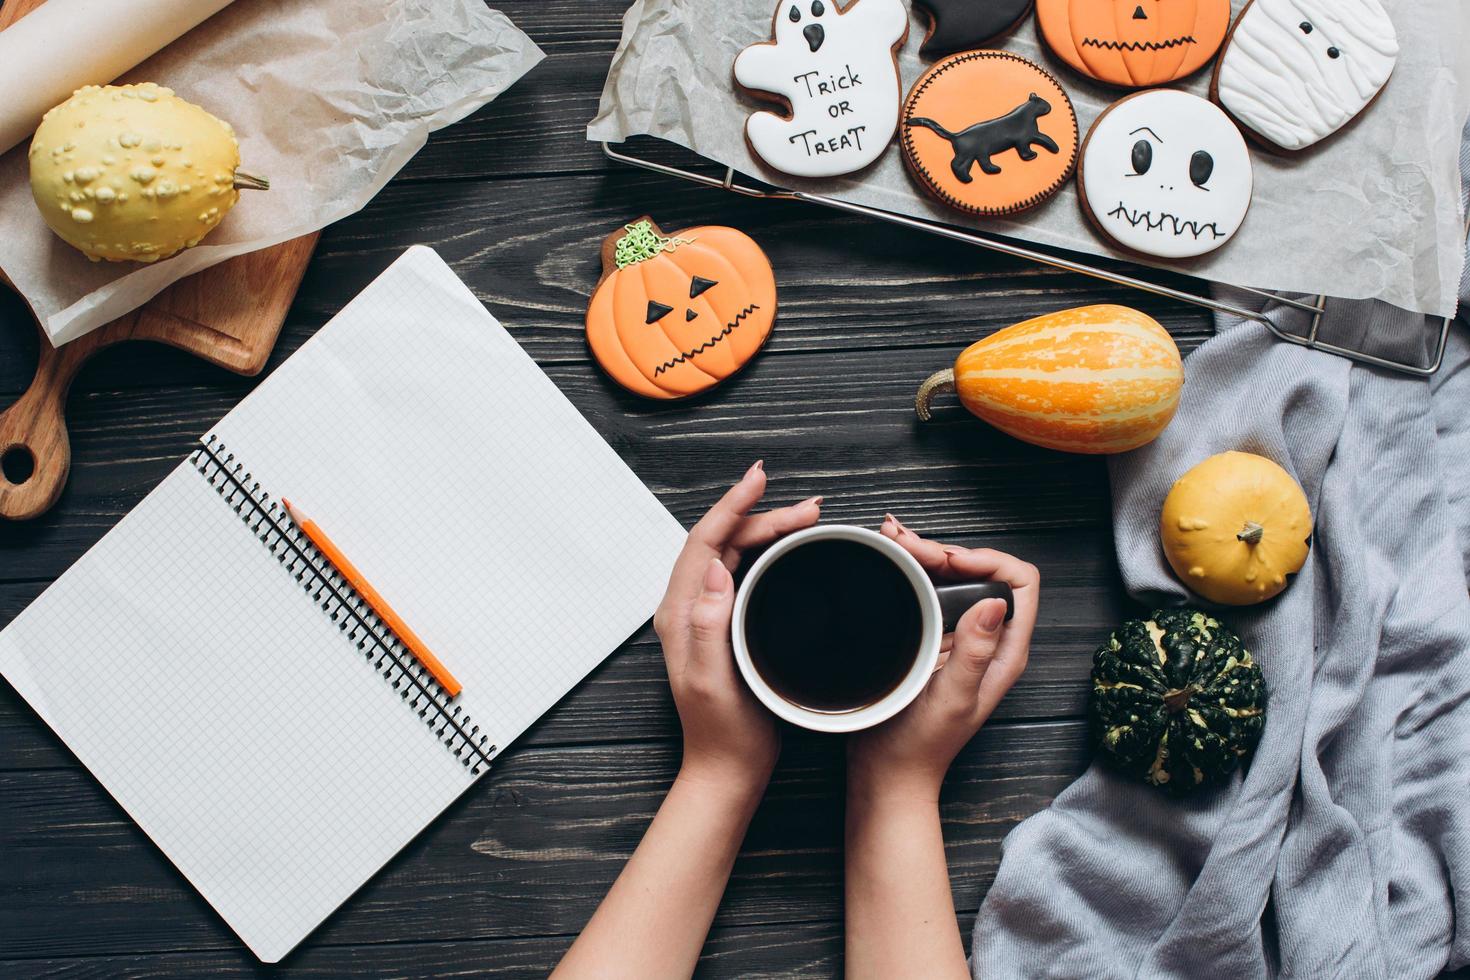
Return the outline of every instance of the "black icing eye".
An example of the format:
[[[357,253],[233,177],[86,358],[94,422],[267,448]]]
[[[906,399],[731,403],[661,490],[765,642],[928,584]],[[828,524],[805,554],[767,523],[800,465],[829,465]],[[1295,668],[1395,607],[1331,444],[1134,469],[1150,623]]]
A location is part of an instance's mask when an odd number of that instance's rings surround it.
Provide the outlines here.
[[[650,300],[647,309],[647,316],[646,323],[651,325],[672,311],[673,307]]]
[[[691,299],[698,296],[709,289],[717,285],[717,281],[710,280],[699,276],[692,276],[689,295]]]
[[[1309,34],[1313,31],[1313,26],[1309,21],[1304,21],[1299,24],[1299,28],[1303,34]]]
[[[793,23],[798,23],[801,19],[801,15],[799,10],[795,4],[790,8],[789,15],[789,20]]]
[[[819,17],[824,14],[825,10],[822,0],[813,0],[811,7],[811,12],[814,17]]]
[[[1147,173],[1151,165],[1153,156],[1151,143],[1145,139],[1140,139],[1133,144],[1131,152],[1131,162],[1135,176]]]
[[[1196,150],[1191,157],[1189,167],[1189,175],[1193,184],[1203,187],[1213,173],[1213,159],[1208,152],[1201,150]]]
[[[1327,56],[1332,59],[1337,59],[1340,55],[1340,51],[1336,46],[1332,46],[1327,49]]]

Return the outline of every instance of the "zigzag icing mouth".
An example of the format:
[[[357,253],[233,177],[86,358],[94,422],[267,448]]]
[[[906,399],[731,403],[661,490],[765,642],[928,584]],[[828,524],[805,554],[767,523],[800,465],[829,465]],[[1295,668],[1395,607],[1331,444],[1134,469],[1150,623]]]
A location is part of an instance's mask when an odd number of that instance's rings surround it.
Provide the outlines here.
[[[750,304],[717,334],[711,337],[710,340],[693,349],[665,362],[655,369],[655,377],[675,367],[712,348],[729,336],[740,323],[754,311],[760,308],[757,304]]]
[[[1107,213],[1107,217],[1121,217],[1134,227],[1142,226],[1151,231],[1172,229],[1174,236],[1182,236],[1187,233],[1197,240],[1207,232],[1216,239],[1228,237],[1219,231],[1215,222],[1199,222],[1183,219],[1168,212],[1159,212],[1157,216],[1150,210],[1136,211],[1128,209],[1121,201],[1117,207]],[[1165,227],[1167,221],[1169,228]]]
[[[1194,37],[1186,35],[1181,37],[1162,42],[1152,41],[1130,41],[1102,40],[1095,38],[1084,38],[1081,46],[1123,51],[1158,51],[1184,45],[1197,43]]]

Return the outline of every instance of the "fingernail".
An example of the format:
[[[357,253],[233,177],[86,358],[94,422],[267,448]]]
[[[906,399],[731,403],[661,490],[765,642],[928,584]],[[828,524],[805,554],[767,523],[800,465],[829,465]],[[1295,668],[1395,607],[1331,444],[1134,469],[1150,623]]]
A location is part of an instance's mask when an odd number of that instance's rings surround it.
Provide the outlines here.
[[[895,518],[890,514],[885,514],[884,519],[880,527],[880,533],[886,534],[890,534],[896,537],[898,532]]]
[[[824,501],[824,496],[818,495],[809,498],[802,503],[805,504],[811,504],[820,507]]]
[[[959,546],[947,545],[943,547],[943,551],[947,554],[954,555],[965,554],[969,550]]]
[[[726,591],[727,573],[720,559],[714,558],[707,567],[703,582],[703,589],[706,594],[713,595],[720,595]]]
[[[986,633],[993,633],[998,630],[1004,619],[1007,605],[1003,599],[986,599],[981,604],[976,624],[979,631]]]
[[[757,460],[747,471],[741,479],[748,479],[763,470],[763,460]]]

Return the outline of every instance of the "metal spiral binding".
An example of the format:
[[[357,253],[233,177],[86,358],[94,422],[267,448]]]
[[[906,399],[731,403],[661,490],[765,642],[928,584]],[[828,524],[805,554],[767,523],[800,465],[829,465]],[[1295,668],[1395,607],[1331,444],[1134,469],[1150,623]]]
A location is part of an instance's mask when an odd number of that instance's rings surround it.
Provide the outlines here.
[[[272,498],[216,436],[209,435],[189,458],[192,464],[251,531],[373,667],[398,692],[401,699],[475,777],[485,771],[497,749],[442,688],[335,569],[285,515],[284,507]]]

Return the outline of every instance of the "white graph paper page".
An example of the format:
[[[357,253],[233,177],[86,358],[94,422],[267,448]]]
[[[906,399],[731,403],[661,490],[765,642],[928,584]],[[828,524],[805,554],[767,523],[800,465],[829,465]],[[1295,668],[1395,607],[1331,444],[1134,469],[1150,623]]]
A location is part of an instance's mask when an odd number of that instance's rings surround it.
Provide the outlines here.
[[[0,670],[263,961],[278,961],[474,781],[191,465],[185,463],[0,635]],[[431,250],[410,249],[213,431],[273,497],[290,496],[320,522],[465,685],[459,704],[503,748],[638,627],[653,610],[683,537],[682,529]]]

